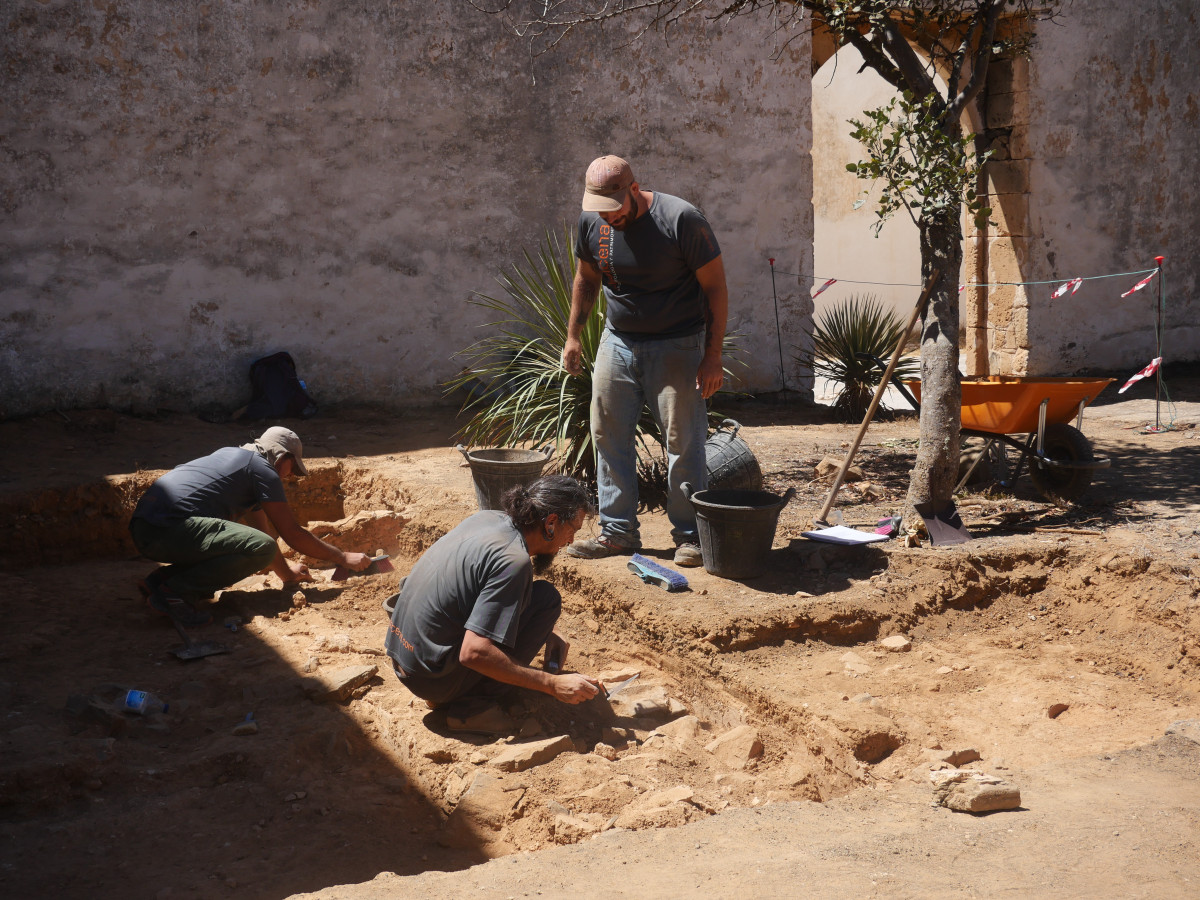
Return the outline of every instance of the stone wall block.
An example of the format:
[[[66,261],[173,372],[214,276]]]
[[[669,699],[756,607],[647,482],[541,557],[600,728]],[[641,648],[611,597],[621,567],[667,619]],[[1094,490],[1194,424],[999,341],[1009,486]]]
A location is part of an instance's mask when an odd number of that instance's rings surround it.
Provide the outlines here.
[[[991,191],[992,195],[1021,194],[1029,193],[1030,185],[1030,160],[1009,160],[1007,161],[991,161],[987,164],[986,171],[991,184]]]
[[[1027,125],[1031,117],[1030,113],[1031,91],[1019,91],[1009,93],[989,93],[987,100],[986,124],[988,128],[1004,128],[1016,125]]]

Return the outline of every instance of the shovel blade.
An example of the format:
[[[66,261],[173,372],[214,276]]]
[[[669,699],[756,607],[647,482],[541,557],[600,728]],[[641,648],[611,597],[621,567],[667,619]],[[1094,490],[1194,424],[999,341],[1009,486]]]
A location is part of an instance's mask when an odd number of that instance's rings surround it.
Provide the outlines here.
[[[956,508],[952,502],[948,506],[935,512],[931,503],[918,504],[914,507],[924,522],[930,538],[930,542],[933,547],[956,545],[972,540],[972,537],[966,529]]]

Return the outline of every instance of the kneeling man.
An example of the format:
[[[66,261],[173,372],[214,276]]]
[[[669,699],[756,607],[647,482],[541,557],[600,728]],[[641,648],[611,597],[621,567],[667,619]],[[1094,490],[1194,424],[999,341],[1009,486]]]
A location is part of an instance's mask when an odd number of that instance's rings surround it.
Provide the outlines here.
[[[503,684],[540,691],[572,705],[596,696],[599,682],[592,677],[561,672],[569,645],[554,629],[561,611],[561,595],[550,583],[532,577],[548,569],[556,553],[570,543],[592,507],[585,488],[574,479],[562,475],[542,477],[528,485],[515,487],[503,496],[504,511],[488,510],[475,513],[437,541],[421,558],[404,581],[393,610],[385,644],[398,678],[411,692],[435,707],[469,696],[485,696]],[[544,645],[544,668],[536,669],[529,665]]]
[[[302,563],[292,563],[281,554],[271,528],[295,551],[358,571],[368,566],[372,559],[363,553],[345,552],[311,534],[298,523],[285,495],[282,478],[306,474],[300,438],[291,430],[278,426],[267,429],[255,442],[238,447],[228,447],[179,466],[159,478],[139,500],[129,527],[134,544],[146,558],[170,564],[154,571],[139,586],[151,606],[185,626],[204,625],[212,615],[198,605],[218,591],[269,566],[285,584],[309,579],[309,570]],[[247,526],[234,521],[244,516],[251,523]]]

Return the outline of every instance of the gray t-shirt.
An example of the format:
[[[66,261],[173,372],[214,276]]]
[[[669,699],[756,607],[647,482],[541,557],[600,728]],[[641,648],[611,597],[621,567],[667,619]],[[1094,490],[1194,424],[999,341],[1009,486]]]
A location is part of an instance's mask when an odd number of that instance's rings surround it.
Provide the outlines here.
[[[530,601],[533,578],[532,565],[524,540],[510,518],[501,511],[489,510],[474,514],[433,544],[412,568],[397,601],[385,642],[386,651],[408,675],[434,677],[444,673],[451,656],[457,657],[466,629],[510,650],[515,648],[520,615]]]
[[[139,501],[132,516],[156,525],[166,526],[193,516],[223,519],[233,521],[265,502],[288,502],[281,479],[273,467],[257,452],[229,446],[207,456],[181,465],[157,479]]]
[[[705,330],[707,302],[694,272],[722,254],[709,223],[695,206],[677,197],[655,191],[649,210],[622,232],[612,228],[595,212],[583,212],[579,220],[575,252],[578,258],[589,262],[601,272],[607,305],[607,327],[619,335],[639,339],[664,339],[697,334]]]

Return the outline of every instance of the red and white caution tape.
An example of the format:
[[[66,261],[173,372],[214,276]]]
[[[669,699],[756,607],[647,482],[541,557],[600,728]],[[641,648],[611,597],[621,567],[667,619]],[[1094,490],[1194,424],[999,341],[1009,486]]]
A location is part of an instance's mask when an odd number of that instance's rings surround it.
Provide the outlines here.
[[[1161,357],[1153,359],[1150,364],[1134,375],[1119,389],[1118,393],[1123,393],[1131,386],[1138,381],[1143,379],[1155,373],[1162,361]]]
[[[1068,293],[1068,290],[1072,295],[1077,292],[1082,284],[1083,279],[1077,277],[1063,284],[1052,293],[1051,298],[1056,299]]]
[[[812,294],[813,299],[814,298],[819,295],[831,286],[837,282],[837,279],[831,278]]]
[[[1123,298],[1142,289],[1153,280],[1153,279],[1158,273],[1157,269],[1130,289],[1121,295],[1119,295]]]

